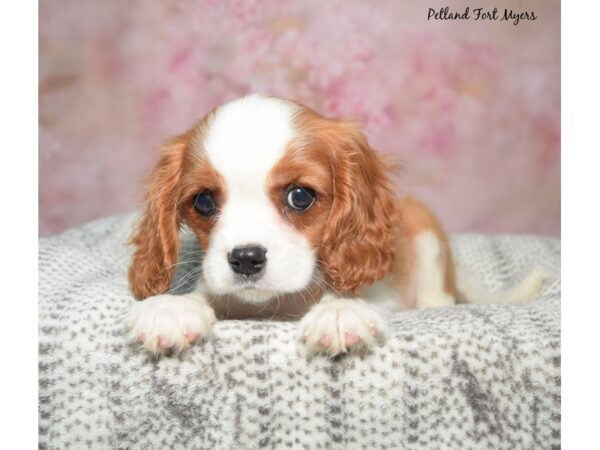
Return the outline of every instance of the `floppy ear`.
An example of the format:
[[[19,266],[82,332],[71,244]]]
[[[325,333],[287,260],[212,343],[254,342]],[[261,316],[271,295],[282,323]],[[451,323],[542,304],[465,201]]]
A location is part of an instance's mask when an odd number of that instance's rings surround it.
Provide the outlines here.
[[[341,293],[355,293],[361,288],[385,277],[392,269],[394,261],[394,235],[398,220],[397,201],[392,183],[388,177],[386,165],[378,154],[370,148],[365,136],[356,124],[346,121],[338,121],[331,145],[332,158],[331,167],[334,179],[332,208],[324,233],[323,244],[320,257],[323,262],[323,269],[327,275],[332,286]]]
[[[178,209],[178,203],[180,196],[180,181],[183,161],[188,143],[188,135],[182,135],[173,139],[164,146],[160,160],[151,175],[146,194],[146,207],[144,213],[130,242],[134,244],[136,248],[129,271],[129,285],[136,299],[142,299],[168,291],[171,286],[172,279],[179,252],[179,230],[181,223],[181,215]]]

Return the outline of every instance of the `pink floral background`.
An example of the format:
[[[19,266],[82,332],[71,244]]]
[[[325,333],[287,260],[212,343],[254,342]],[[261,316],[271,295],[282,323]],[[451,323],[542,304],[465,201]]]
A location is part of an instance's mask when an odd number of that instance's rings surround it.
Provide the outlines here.
[[[382,152],[396,154],[405,167],[398,183],[398,193],[413,193],[430,203],[450,231],[505,232],[560,234],[560,4],[558,0],[496,1],[497,7],[536,12],[537,20],[516,25],[502,21],[427,21],[428,7],[440,8],[445,2],[332,0],[198,1],[40,0],[40,153],[39,232],[45,236],[102,216],[136,209],[142,198],[143,179],[157,159],[157,147],[166,137],[183,131],[214,106],[250,92],[264,92],[295,98],[327,115],[353,117],[363,122],[373,145]],[[483,6],[457,1],[449,2],[453,10]]]

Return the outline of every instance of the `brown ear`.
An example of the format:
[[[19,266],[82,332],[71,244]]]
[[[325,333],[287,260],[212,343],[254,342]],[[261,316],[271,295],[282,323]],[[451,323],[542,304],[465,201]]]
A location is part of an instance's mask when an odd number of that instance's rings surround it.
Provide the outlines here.
[[[346,121],[338,121],[336,125],[332,146],[330,150],[333,154],[332,169],[334,180],[334,192],[331,211],[324,234],[323,245],[320,257],[323,262],[323,268],[332,286],[341,293],[356,293],[358,289],[383,278],[392,270],[394,259],[394,235],[398,220],[397,201],[392,184],[386,172],[386,166],[379,155],[371,149],[364,135],[356,124]]]
[[[164,146],[160,160],[152,174],[148,185],[146,197],[147,204],[143,215],[131,240],[136,248],[129,271],[129,285],[136,299],[142,299],[168,291],[171,286],[172,279],[179,252],[179,229],[181,222],[181,215],[178,208],[181,172],[183,162],[188,142],[187,134],[173,139]]]

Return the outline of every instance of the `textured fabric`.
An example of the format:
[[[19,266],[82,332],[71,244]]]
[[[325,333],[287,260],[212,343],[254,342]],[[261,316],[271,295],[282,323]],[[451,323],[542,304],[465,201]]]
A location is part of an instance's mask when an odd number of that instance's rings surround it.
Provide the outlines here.
[[[153,360],[125,341],[122,319],[133,301],[127,287],[126,270],[132,250],[124,244],[131,232],[133,215],[104,219],[40,241],[40,335],[39,358],[40,444],[41,448],[224,449],[282,448],[331,449],[377,448],[436,449],[547,449],[560,447],[560,241],[542,237],[460,235],[451,240],[458,261],[470,267],[493,290],[520,279],[533,266],[542,266],[551,274],[538,298],[530,303],[507,305],[465,305],[441,309],[399,313],[391,317],[391,333],[386,343],[366,355],[346,355],[333,360],[320,356],[308,358],[295,345],[295,323],[251,320],[217,322],[212,336],[177,358]]]

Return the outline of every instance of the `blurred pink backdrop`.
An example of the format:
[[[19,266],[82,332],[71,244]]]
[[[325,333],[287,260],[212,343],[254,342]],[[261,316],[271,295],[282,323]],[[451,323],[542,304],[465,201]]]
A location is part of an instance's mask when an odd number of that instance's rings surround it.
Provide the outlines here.
[[[536,21],[521,21],[517,26],[505,21],[427,21],[428,7],[439,9],[443,2],[323,0],[285,1],[117,1],[40,0],[40,195],[39,234],[48,235],[102,216],[136,209],[142,200],[143,179],[157,159],[157,146],[168,136],[184,131],[212,107],[247,93],[262,92],[295,98],[327,115],[354,117],[362,122],[375,149],[398,156],[405,168],[398,182],[398,193],[413,193],[430,203],[450,231],[506,232],[560,234],[560,1],[498,1],[496,6],[534,12]],[[452,10],[481,6],[462,2],[451,2]]]

